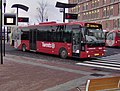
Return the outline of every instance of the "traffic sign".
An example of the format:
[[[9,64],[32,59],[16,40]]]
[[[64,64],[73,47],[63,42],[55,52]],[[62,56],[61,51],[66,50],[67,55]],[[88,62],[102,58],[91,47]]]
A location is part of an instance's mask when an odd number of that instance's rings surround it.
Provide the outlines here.
[[[17,24],[17,14],[13,13],[4,13],[3,16],[3,26],[16,26]]]
[[[18,22],[29,22],[29,18],[27,17],[18,17]]]
[[[65,13],[65,19],[77,19],[78,18],[78,14]]]

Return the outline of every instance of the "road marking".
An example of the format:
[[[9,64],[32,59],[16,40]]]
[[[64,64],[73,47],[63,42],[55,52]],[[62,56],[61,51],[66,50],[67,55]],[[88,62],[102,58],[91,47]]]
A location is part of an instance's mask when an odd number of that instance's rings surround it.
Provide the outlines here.
[[[120,64],[112,64],[111,62],[109,63],[104,63],[106,62],[102,63],[100,62],[102,61],[98,62],[86,61],[84,62],[87,63],[100,65],[109,66],[116,67],[120,67]]]
[[[93,67],[105,68],[109,69],[120,70],[120,68],[107,66],[102,65],[98,64],[100,65],[96,64],[93,64],[85,63],[75,63],[78,65],[88,66]]]
[[[92,60],[92,62],[98,62],[99,61],[100,63],[104,63],[115,64],[119,64],[120,66],[120,62],[118,60]]]

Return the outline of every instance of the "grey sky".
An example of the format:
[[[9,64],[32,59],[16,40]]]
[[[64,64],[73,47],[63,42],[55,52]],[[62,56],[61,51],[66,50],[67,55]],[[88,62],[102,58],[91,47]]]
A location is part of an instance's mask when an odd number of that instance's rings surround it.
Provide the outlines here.
[[[32,23],[36,23],[37,22],[36,19],[37,10],[35,9],[38,7],[38,3],[37,2],[41,0],[6,0],[6,12],[12,13],[10,12],[16,12],[16,9],[15,8],[11,8],[12,5],[15,4],[21,4],[25,5],[29,7],[29,11],[27,12],[26,12],[23,10],[19,9],[19,17],[22,16],[29,16],[30,18],[30,22]],[[65,3],[67,3],[68,0],[44,0],[42,1],[47,1],[48,5],[47,9],[48,11],[48,15],[49,21],[53,21],[62,22],[62,13],[60,13],[58,8],[55,7],[57,1]]]

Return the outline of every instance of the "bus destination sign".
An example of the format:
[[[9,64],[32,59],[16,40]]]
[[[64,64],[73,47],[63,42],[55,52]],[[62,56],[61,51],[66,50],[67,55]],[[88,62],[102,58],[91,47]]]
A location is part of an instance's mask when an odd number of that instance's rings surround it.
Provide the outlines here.
[[[89,24],[91,23],[88,24],[87,22],[86,27],[93,28],[100,28],[100,25],[98,24]]]

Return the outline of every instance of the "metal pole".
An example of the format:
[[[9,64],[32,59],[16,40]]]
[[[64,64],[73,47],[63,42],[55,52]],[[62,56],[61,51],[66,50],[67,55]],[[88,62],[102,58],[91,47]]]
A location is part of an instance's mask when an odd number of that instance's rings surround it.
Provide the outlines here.
[[[7,43],[8,41],[8,26],[7,28]]]
[[[18,25],[18,6],[17,8],[17,27]]]
[[[4,57],[5,55],[5,26],[4,28]],[[4,4],[4,12],[5,14],[6,3],[5,1]]]
[[[3,60],[2,49],[2,28],[1,30],[0,33],[1,31],[0,35],[0,39],[1,47],[0,45],[1,49],[1,64],[3,64]],[[0,26],[2,27],[1,24]]]
[[[3,64],[3,53],[2,53],[2,28],[0,28],[0,50],[1,50],[1,64]],[[1,26],[2,24],[0,24],[0,27],[3,27]],[[0,10],[1,14],[2,14],[1,10]],[[3,22],[2,20],[0,22],[2,21]],[[2,19],[2,18],[1,18]]]
[[[65,8],[63,8],[63,22],[65,22]]]

